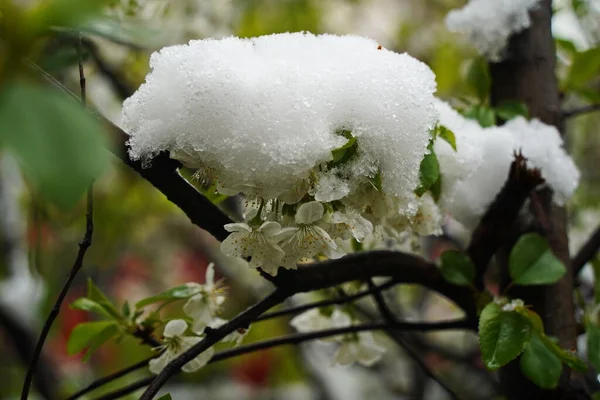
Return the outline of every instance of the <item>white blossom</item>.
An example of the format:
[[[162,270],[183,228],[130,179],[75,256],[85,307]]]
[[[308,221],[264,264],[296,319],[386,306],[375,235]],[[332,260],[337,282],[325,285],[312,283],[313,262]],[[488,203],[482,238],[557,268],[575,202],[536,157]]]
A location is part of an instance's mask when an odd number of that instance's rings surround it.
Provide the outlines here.
[[[520,32],[529,27],[531,23],[529,12],[539,4],[540,0],[470,0],[468,4],[458,10],[451,10],[446,17],[446,25],[450,31],[465,33],[469,39],[478,50],[492,61],[499,61],[503,58],[508,39],[512,34]]]
[[[373,224],[358,213],[354,211],[349,210],[345,212],[341,212],[337,211],[332,214],[329,220],[329,231],[334,238],[349,239],[352,237],[361,244],[369,234],[373,232]]]
[[[290,325],[295,328],[299,332],[308,332],[327,329],[332,327],[331,317],[326,315],[318,308],[314,308],[300,314],[296,316],[290,321]]]
[[[204,329],[214,318],[219,311],[226,298],[225,295],[225,290],[221,283],[214,281],[214,264],[210,263],[206,271],[205,284],[191,283],[186,284],[190,287],[195,288],[197,293],[189,298],[183,307],[183,311],[193,319],[192,330],[197,333],[201,333]]]
[[[343,256],[338,250],[338,246],[326,231],[318,225],[324,214],[324,206],[319,202],[313,201],[300,205],[295,216],[296,227],[289,227],[282,229],[278,236],[278,240],[285,254],[282,260],[282,266],[291,269],[296,268],[296,264],[302,259],[311,258],[321,254],[329,258],[334,259]]]
[[[441,227],[443,219],[441,212],[430,193],[428,192],[421,196],[416,214],[410,218],[411,229],[416,233],[423,236],[430,235],[438,235],[442,233]]]
[[[221,244],[221,249],[224,254],[246,258],[251,256],[250,266],[254,268],[260,267],[266,272],[275,276],[284,256],[284,252],[276,242],[275,237],[281,232],[281,227],[279,223],[271,221],[263,222],[259,228],[255,229],[245,223],[234,223],[225,225],[225,229],[231,233]]]
[[[159,374],[166,365],[175,358],[199,342],[202,338],[195,336],[185,336],[184,334],[187,329],[187,324],[184,320],[179,319],[169,321],[164,327],[162,345],[158,348],[164,352],[158,357],[149,361],[149,368],[152,373]],[[214,354],[214,349],[211,347],[206,350],[187,363],[182,367],[182,371],[187,372],[194,372],[207,364]]]
[[[371,332],[360,332],[354,335],[347,335],[345,339],[342,342],[335,355],[335,362],[341,365],[349,365],[357,362],[364,366],[369,367],[379,361],[385,352],[386,349],[376,343]]]
[[[221,339],[222,342],[233,342],[236,346],[240,345],[250,328],[246,329],[240,328],[230,333]],[[223,325],[229,321],[218,317],[216,317],[207,325],[211,328],[215,329],[219,328]]]

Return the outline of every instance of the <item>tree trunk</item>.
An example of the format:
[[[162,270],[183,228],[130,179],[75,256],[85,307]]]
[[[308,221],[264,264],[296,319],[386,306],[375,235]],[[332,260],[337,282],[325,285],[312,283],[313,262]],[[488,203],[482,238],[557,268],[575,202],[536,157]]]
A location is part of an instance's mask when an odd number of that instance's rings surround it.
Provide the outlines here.
[[[508,47],[508,55],[503,62],[489,64],[492,81],[491,96],[492,106],[508,100],[516,100],[526,104],[531,116],[556,127],[563,133],[563,116],[561,110],[555,67],[556,62],[555,47],[551,32],[552,0],[542,0],[537,8],[530,12],[532,23],[530,28],[511,37]],[[556,336],[563,348],[572,349],[576,347],[576,327],[574,311],[572,273],[567,273],[557,284],[540,287],[516,288],[510,292],[510,297],[519,297],[532,306],[544,322],[546,334]],[[534,230],[546,236],[554,254],[566,265],[568,272],[571,269],[566,230],[566,213],[564,207],[557,207],[552,204],[552,194],[550,190],[537,191],[537,223],[519,231]],[[501,386],[505,389],[508,399],[552,399],[589,398],[589,396],[579,397],[580,391],[574,391],[574,378],[570,370],[564,373],[558,389],[553,391],[542,390],[533,384],[522,375],[517,360],[500,371]],[[501,269],[507,277],[507,248],[496,257]]]

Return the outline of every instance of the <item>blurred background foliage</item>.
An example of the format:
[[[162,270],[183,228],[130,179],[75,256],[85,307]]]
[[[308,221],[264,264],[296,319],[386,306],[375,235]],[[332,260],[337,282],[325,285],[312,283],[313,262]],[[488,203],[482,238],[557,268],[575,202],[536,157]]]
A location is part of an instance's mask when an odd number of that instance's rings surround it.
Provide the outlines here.
[[[24,355],[20,346],[31,347],[74,258],[84,230],[85,192],[95,178],[95,234],[83,270],[69,296],[71,301],[85,294],[85,279],[90,276],[117,304],[130,303],[188,281],[202,282],[207,264],[213,260],[230,290],[225,315],[229,318],[269,290],[255,272],[221,255],[213,238],[196,228],[163,196],[101,147],[104,129],[80,104],[47,85],[36,70],[35,63],[75,93],[79,93],[78,61],[81,56],[87,81],[87,103],[118,124],[121,104],[145,79],[150,54],[161,47],[194,39],[235,35],[245,37],[289,31],[364,35],[397,52],[407,52],[430,65],[437,77],[438,95],[458,107],[484,105],[489,87],[486,66],[462,37],[448,33],[442,21],[449,9],[465,4],[464,0],[125,0],[96,1],[62,0],[0,0],[0,271],[0,315],[12,317],[27,334],[14,336],[0,324],[0,398],[16,398],[24,375]],[[243,398],[321,399],[404,398],[444,399],[448,396],[396,347],[391,346],[388,356],[375,369],[331,367],[320,346],[276,348],[208,366],[196,374],[177,377],[167,388],[176,399],[199,399],[204,393],[214,399]],[[557,71],[567,110],[600,101],[600,1],[564,0],[555,2],[554,26],[559,60]],[[40,367],[43,383],[63,397],[95,379],[152,354],[131,338],[105,345],[83,364],[80,355],[66,356],[66,341],[75,324],[89,320],[90,315],[64,306],[47,345],[47,369]],[[432,370],[467,399],[490,398],[496,389],[478,361],[476,338],[468,334],[447,332],[407,338]],[[597,161],[600,155],[599,112],[568,119],[566,141],[582,172],[582,183],[572,203],[572,248],[576,250],[599,221],[600,177]],[[458,312],[450,304],[415,287],[405,286],[386,294],[398,313],[410,318],[445,319]],[[285,319],[257,323],[245,341],[280,335],[290,330]],[[423,240],[422,247],[432,257],[463,239],[449,227],[447,240]],[[124,385],[127,379],[107,386],[95,395]],[[360,303],[367,311],[374,306],[367,301]]]

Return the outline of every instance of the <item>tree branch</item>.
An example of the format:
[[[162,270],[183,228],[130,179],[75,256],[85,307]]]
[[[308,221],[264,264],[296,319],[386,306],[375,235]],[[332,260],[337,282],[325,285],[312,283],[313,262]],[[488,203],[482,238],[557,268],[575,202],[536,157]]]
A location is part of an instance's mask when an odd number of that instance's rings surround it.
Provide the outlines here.
[[[264,314],[257,318],[255,322],[276,318],[283,316],[298,314],[305,311],[315,308],[324,307],[332,305],[343,304],[365,297],[374,293],[382,291],[398,284],[398,281],[393,279],[381,285],[355,294],[342,297],[338,297],[334,298],[306,304],[304,304]]]
[[[66,400],[74,400],[104,385],[109,383],[130,373],[139,369],[143,368],[148,365],[149,361],[158,356],[157,355],[145,359],[130,366],[111,374],[97,380],[93,382],[84,388],[76,392],[67,398]]]
[[[590,237],[587,241],[580,249],[572,260],[573,276],[576,277],[583,267],[596,256],[600,247],[600,226],[598,226],[595,231]]]
[[[368,252],[351,254],[336,260],[330,260],[308,265],[301,265],[295,270],[280,269],[278,275],[274,278],[274,282],[277,287],[291,290],[295,293],[306,292],[332,287],[350,281],[365,281],[374,277],[388,277],[394,279],[399,283],[406,283],[418,284],[445,296],[463,309],[474,322],[476,318],[476,311],[471,289],[450,284],[440,274],[437,266],[417,256],[393,251],[373,251]],[[475,322],[472,328],[476,329]]]
[[[211,329],[205,338],[195,345],[171,361],[155,378],[141,397],[140,400],[151,400],[156,394],[168,379],[178,372],[180,368],[226,336],[234,331],[242,328],[246,328],[259,316],[269,309],[283,302],[291,293],[278,288],[268,296],[223,325],[215,329]]]
[[[577,108],[571,110],[567,110],[563,111],[563,116],[566,118],[574,117],[577,116],[596,111],[600,111],[600,104],[592,104],[590,105],[589,105]]]
[[[401,347],[404,351],[419,367],[428,377],[439,384],[449,395],[452,399],[457,400],[458,398],[451,388],[450,388],[432,372],[412,347],[398,334],[399,332],[393,327],[398,321],[386,303],[381,292],[379,291],[374,291],[373,296],[377,305],[379,312],[387,323],[391,326],[384,329],[389,337]],[[373,283],[372,279],[368,279],[368,284],[371,289],[376,288],[375,284]]]
[[[21,400],[27,400],[32,382],[45,341],[55,320],[59,313],[62,304],[76,275],[83,266],[84,258],[88,248],[92,245],[93,225],[93,186],[91,185],[88,191],[87,196],[86,227],[83,239],[79,244],[79,250],[75,261],[70,271],[66,281],[57,299],[44,324],[35,348],[32,357],[28,370],[25,377],[21,394]],[[81,101],[85,106],[86,102],[86,94],[85,77],[83,69],[80,46],[76,46],[79,56],[79,67],[81,91]]]
[[[428,332],[433,331],[470,329],[471,322],[465,319],[459,320],[435,322],[424,322],[420,323],[406,322],[374,322],[338,328],[334,328],[311,332],[293,334],[273,339],[258,342],[222,351],[215,354],[208,363],[212,363],[239,356],[245,354],[283,345],[296,345],[308,341],[324,338],[326,337],[366,331],[381,330],[392,328],[396,330]],[[153,377],[149,377],[141,380],[119,390],[106,395],[95,400],[112,400],[126,395],[147,385],[152,381]],[[143,399],[147,392],[140,398]]]
[[[481,291],[484,287],[484,275],[488,264],[493,256],[504,243],[510,239],[510,228],[517,219],[520,210],[533,189],[544,182],[538,169],[527,169],[526,160],[520,153],[515,155],[515,159],[511,165],[507,181],[483,217],[473,233],[467,252],[477,269],[475,285]]]

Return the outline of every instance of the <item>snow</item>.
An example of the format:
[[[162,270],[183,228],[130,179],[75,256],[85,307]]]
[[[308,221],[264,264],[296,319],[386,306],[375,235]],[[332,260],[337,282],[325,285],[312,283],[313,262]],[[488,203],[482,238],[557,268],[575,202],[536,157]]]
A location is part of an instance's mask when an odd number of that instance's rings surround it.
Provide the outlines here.
[[[130,155],[135,159],[149,160],[161,151],[168,151],[189,166],[201,169],[219,180],[221,188],[240,192],[252,186],[261,197],[270,198],[292,189],[304,180],[323,170],[318,167],[332,159],[331,151],[343,145],[348,140],[339,134],[340,129],[350,130],[358,140],[360,156],[344,167],[349,180],[360,176],[373,177],[380,169],[385,193],[406,197],[418,184],[418,167],[426,149],[429,133],[437,118],[433,104],[435,87],[434,75],[426,65],[409,56],[382,49],[372,40],[355,36],[314,35],[306,33],[286,33],[247,39],[236,38],[196,40],[188,44],[164,48],[150,57],[152,70],[139,90],[124,103],[122,126],[130,135]]]
[[[449,30],[466,34],[469,41],[484,55],[491,61],[497,62],[503,59],[506,46],[509,38],[512,34],[521,32],[530,26],[531,22],[528,12],[538,5],[539,0],[471,0],[463,8],[450,11],[446,18],[446,25]]]
[[[460,222],[468,229],[474,228],[505,183],[515,152],[521,151],[526,158],[530,168],[539,168],[545,181],[554,191],[554,202],[562,206],[570,197],[578,185],[580,174],[571,157],[564,151],[562,139],[557,129],[534,119],[530,121],[518,116],[499,127],[482,128],[474,121],[466,119],[440,100],[436,105],[440,114],[440,124],[452,130],[456,137],[457,149],[456,153],[444,140],[437,140],[434,147],[440,164],[442,175],[442,194],[439,205],[456,220]]]

